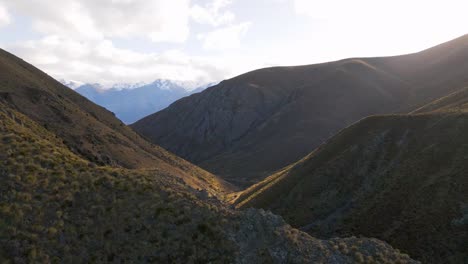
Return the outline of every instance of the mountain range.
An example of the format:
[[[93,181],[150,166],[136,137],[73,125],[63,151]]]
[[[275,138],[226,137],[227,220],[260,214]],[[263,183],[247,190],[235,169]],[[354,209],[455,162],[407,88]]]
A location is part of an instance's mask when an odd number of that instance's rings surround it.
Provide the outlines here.
[[[0,50],[0,261],[4,263],[314,263],[353,263],[357,261],[380,261],[410,263],[419,263],[385,243],[376,239],[351,237],[347,238],[317,239],[288,225],[281,217],[262,210],[251,209],[240,211],[231,208],[225,203],[227,195],[235,190],[230,184],[155,145],[151,144],[130,129],[106,109],[95,104],[14,55]]]
[[[177,100],[186,96],[203,91],[207,87],[217,84],[215,83],[201,84],[197,82],[188,82],[165,80],[160,79],[150,83],[119,83],[107,86],[96,83],[92,84],[84,84],[74,81],[60,81],[65,85],[73,89],[93,102],[105,108],[114,113],[121,120],[128,125],[148,115],[161,110],[165,108]]]
[[[290,224],[319,237],[331,237],[357,233],[365,236],[376,237],[408,252],[423,263],[465,263],[467,259],[468,231],[468,139],[465,132],[468,127],[468,88],[428,104],[408,114],[375,116],[366,118],[343,130],[304,158],[244,191],[236,201],[237,206],[241,208],[257,207],[267,209],[283,216]]]
[[[259,69],[224,81],[200,92],[181,98],[164,109],[127,126],[111,110],[92,102],[93,91],[99,93],[99,86],[88,85],[88,99],[8,52],[0,51],[0,262],[15,263],[359,263],[468,263],[468,137],[464,134],[468,127],[468,34],[459,38],[417,53],[392,57],[354,58],[320,64]],[[137,93],[141,88],[122,84],[110,89],[109,93]],[[148,90],[172,88],[178,83],[159,81],[146,85]],[[83,86],[77,82],[65,82],[71,87]],[[129,104],[137,97],[126,95]]]
[[[371,58],[355,58],[320,64],[291,67],[275,67],[256,70],[225,81],[200,93],[181,99],[163,110],[140,120],[132,125],[133,129],[156,144],[241,187],[245,187],[257,182],[274,172],[302,158],[340,130],[369,115],[409,112],[437,98],[458,90],[468,85],[468,35],[417,53],[402,56]]]
[[[323,239],[357,234],[377,238],[387,242],[425,263],[466,263],[468,259],[468,186],[467,177],[468,139],[465,135],[468,122],[468,34],[457,39],[417,53],[392,57],[370,58],[355,58],[315,65],[261,69],[225,81],[198,94],[179,100],[166,109],[138,121],[131,127],[148,139],[210,171],[237,186],[248,189],[230,195],[231,202],[237,209],[260,208],[282,216],[294,227]]]

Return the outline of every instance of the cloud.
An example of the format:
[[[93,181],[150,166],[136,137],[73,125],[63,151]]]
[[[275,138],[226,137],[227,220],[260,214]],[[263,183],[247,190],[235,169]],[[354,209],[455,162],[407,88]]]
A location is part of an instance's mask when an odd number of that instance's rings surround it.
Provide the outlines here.
[[[198,35],[198,39],[202,40],[204,49],[211,50],[223,50],[239,48],[240,46],[241,39],[247,32],[252,23],[248,22],[245,22],[235,25],[233,25],[217,29],[211,32],[206,33]]]
[[[20,17],[27,17],[31,22],[31,28],[41,35],[28,41],[1,43],[3,47],[28,61],[58,79],[107,84],[119,82],[147,82],[160,78],[187,81],[214,82],[241,73],[239,65],[245,65],[245,60],[237,65],[235,61],[240,57],[228,58],[234,62],[226,64],[228,57],[190,54],[181,51],[183,46],[179,45],[157,52],[141,51],[117,47],[113,41],[118,38],[131,45],[138,39],[145,41],[183,43],[188,39],[190,22],[213,26],[216,30],[199,35],[205,49],[229,49],[239,47],[241,38],[249,28],[250,23],[232,24],[236,16],[225,8],[232,4],[232,0],[208,0],[205,5],[195,4],[191,7],[191,0],[66,0],[62,1],[50,0],[0,0],[0,27],[3,21],[9,21],[8,14],[2,3]]]
[[[10,24],[11,18],[10,20],[10,16],[6,8],[0,3],[0,28],[9,24]]]
[[[0,0],[0,26],[9,22],[9,16],[2,4],[15,11],[15,14],[29,18],[35,31],[43,34],[40,38],[22,42],[2,43],[3,47],[30,62],[58,79],[75,80],[86,82],[98,82],[104,84],[110,84],[118,82],[131,82],[152,81],[159,78],[189,81],[213,82],[232,76],[234,67],[217,65],[222,61],[217,57],[188,55],[179,49],[170,48],[159,52],[145,52],[116,47],[111,39],[118,38],[130,40],[142,37],[154,42],[183,42],[188,38],[190,18],[199,23],[217,26],[232,23],[235,14],[221,10],[231,4],[231,0],[213,0],[204,6],[196,5],[190,8],[190,0],[68,0],[64,1],[48,0],[18,0],[12,1]],[[206,45],[224,44],[216,39],[222,36],[222,30],[206,35]],[[239,45],[237,38],[241,33],[243,26],[227,27],[235,36],[228,37],[235,45]]]
[[[432,0],[414,0],[410,1],[402,0],[386,1],[364,0],[356,0],[352,1],[342,0],[316,1],[304,0],[294,0],[295,13],[311,16],[312,18],[325,20],[342,22],[365,21],[374,23],[379,22],[388,21],[392,23],[399,24],[403,21],[411,24],[423,22],[432,24],[443,23],[442,19],[452,19],[451,15],[457,17],[464,15],[464,11],[467,6],[466,0],[448,0],[444,1]]]
[[[199,33],[196,38],[201,41],[202,45],[205,50],[225,50],[240,48],[241,39],[248,31],[252,23],[248,22],[234,24],[235,16],[231,11],[223,10],[234,2],[231,0],[214,0],[203,6],[195,4],[190,11],[191,17],[194,21],[200,24],[210,25],[216,28],[209,32]]]
[[[74,80],[85,82],[98,82],[106,85],[118,82],[148,82],[160,78],[184,81],[196,81],[207,82],[218,81],[241,72],[231,70],[233,65],[223,65],[223,58],[191,56],[177,49],[172,49],[159,53],[146,53],[132,51],[115,47],[110,40],[98,40],[85,42],[77,41],[73,39],[56,36],[46,36],[39,40],[29,41],[4,47],[38,67],[45,70],[57,79]]]
[[[468,24],[468,17],[465,13],[468,7],[466,0],[448,0],[444,1],[432,0],[397,0],[391,1],[357,0],[352,1],[344,0],[313,1],[308,0],[293,0],[296,13],[310,17],[321,28],[315,30],[314,34],[308,37],[310,43],[324,42],[322,49],[332,51],[332,55],[327,55],[328,59],[346,56],[360,56],[395,55],[410,52],[414,52],[438,44],[466,33],[466,28],[459,26]]]
[[[48,0],[21,0],[9,1],[3,0],[3,2],[20,14],[32,19],[34,28],[39,32],[49,35],[56,35],[79,39],[99,39],[115,37],[133,37],[140,36],[145,37],[155,42],[183,42],[187,39],[189,32],[189,0],[98,0],[68,0],[64,1]]]
[[[232,0],[215,0],[202,7],[202,6],[198,5],[194,5],[190,10],[191,18],[196,22],[202,24],[208,24],[214,26],[219,26],[223,25],[228,24],[234,21],[235,16],[232,12],[228,11],[220,11],[224,8],[232,4]]]

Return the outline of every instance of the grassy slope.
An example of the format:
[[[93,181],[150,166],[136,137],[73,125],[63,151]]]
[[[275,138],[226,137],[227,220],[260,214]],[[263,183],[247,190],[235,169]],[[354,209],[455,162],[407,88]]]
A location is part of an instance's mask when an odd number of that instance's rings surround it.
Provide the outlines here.
[[[136,130],[154,142],[208,170],[238,185],[247,186],[298,160],[343,128],[369,115],[411,111],[437,98],[458,90],[468,84],[468,35],[419,53],[401,56],[380,58],[357,58],[321,64],[292,67],[279,67],[256,70],[223,82],[203,92],[178,101],[166,109],[143,119],[133,125]]]
[[[176,261],[193,253],[201,261],[216,258],[222,260],[230,249],[229,245],[219,241],[223,235],[221,231],[184,242],[180,240],[180,233],[188,232],[185,239],[192,239],[191,234],[198,233],[198,226],[207,224],[215,230],[222,217],[211,210],[208,204],[204,204],[190,197],[195,194],[187,192],[187,187],[163,172],[131,171],[118,168],[98,167],[71,152],[67,148],[57,137],[24,116],[2,104],[0,110],[1,163],[0,228],[1,259],[20,263],[24,261],[46,263],[50,261],[54,263],[124,261]],[[178,229],[173,229],[174,222]]]
[[[300,227],[312,234],[320,236],[359,234],[380,238],[422,260],[429,263],[460,263],[467,260],[468,228],[468,177],[468,138],[465,133],[468,128],[468,112],[465,103],[468,95],[465,90],[428,104],[415,112],[420,114],[369,117],[347,128],[301,160],[242,193],[236,202],[238,207],[254,207],[267,208],[283,216],[295,226]]]
[[[441,113],[445,112],[458,113],[466,112],[468,109],[468,88],[464,88],[459,91],[455,92],[444,97],[438,99],[422,107],[415,110],[410,114],[429,113]]]
[[[350,263],[368,261],[414,263],[408,256],[399,253],[383,242],[373,239],[358,238],[318,240],[292,228],[278,217],[261,211],[249,210],[242,212],[230,211],[214,200],[197,197],[198,193],[163,171],[131,170],[96,165],[71,152],[61,139],[35,122],[0,102],[0,263],[170,263],[285,263]]]
[[[204,189],[213,194],[221,194],[231,189],[230,185],[207,172],[166,151],[158,146],[152,145],[138,135],[116,118],[112,113],[101,107],[96,105],[72,90],[64,86],[36,68],[11,54],[0,49],[0,100],[9,106],[26,115],[59,137],[70,150],[84,158],[100,165],[120,166],[126,168],[144,168],[150,170],[158,170],[179,178],[195,188]]]

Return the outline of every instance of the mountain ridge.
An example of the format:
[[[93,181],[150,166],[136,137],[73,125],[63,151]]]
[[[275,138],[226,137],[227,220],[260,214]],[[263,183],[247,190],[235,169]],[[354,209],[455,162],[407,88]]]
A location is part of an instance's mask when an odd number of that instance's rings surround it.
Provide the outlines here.
[[[109,165],[130,168],[150,169],[156,167],[169,173],[195,187],[205,189],[214,195],[218,195],[231,188],[229,184],[209,173],[170,153],[158,146],[149,143],[115,117],[114,114],[97,105],[70,89],[66,87],[38,69],[4,50],[0,50],[0,101],[19,112],[24,114],[62,139],[69,149],[76,154],[99,165]]]
[[[465,73],[468,68],[468,35],[417,53],[392,57],[354,58],[312,65],[285,67],[275,67],[256,70],[225,81],[198,94],[179,100],[167,108],[132,124],[133,129],[153,142],[241,187],[256,183],[268,175],[298,160],[343,128],[369,115],[392,113],[405,113],[414,110],[435,99],[461,89],[468,84],[468,77]]]
[[[322,240],[292,228],[280,217],[269,212],[252,209],[241,211],[230,209],[220,200],[229,188],[214,176],[156,146],[152,146],[132,132],[109,112],[62,85],[32,66],[0,49],[0,262],[11,263],[237,263],[354,263],[358,261],[381,261],[407,263],[419,263],[384,242],[375,239],[351,237]],[[130,151],[135,157],[119,156],[121,151]],[[103,154],[109,159],[99,160]],[[141,158],[141,163],[133,164]]]
[[[294,226],[322,238],[351,234],[358,234],[380,238],[405,251],[424,263],[463,263],[468,257],[468,253],[464,247],[468,241],[467,217],[468,185],[466,178],[467,139],[463,132],[468,124],[467,89],[459,91],[430,103],[410,114],[374,116],[365,118],[346,128],[299,161],[268,177],[263,181],[238,194],[234,204],[240,208],[262,208],[281,215]]]
[[[150,114],[165,108],[175,101],[186,96],[203,91],[205,88],[215,84],[215,82],[193,87],[199,83],[190,83],[163,79],[159,79],[149,83],[130,83],[114,84],[110,86],[104,86],[100,84],[85,84],[74,87],[74,90],[95,103],[115,113],[117,117],[127,124],[132,123]]]

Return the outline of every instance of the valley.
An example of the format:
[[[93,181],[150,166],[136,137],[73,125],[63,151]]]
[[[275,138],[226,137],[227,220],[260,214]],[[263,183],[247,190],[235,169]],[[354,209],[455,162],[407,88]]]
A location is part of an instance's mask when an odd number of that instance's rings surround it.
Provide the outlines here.
[[[237,189],[225,181],[156,146],[149,143],[132,131],[107,110],[94,104],[14,55],[0,51],[0,181],[0,261],[7,263],[101,263],[117,262],[134,263],[281,263],[285,262],[300,263],[352,263],[365,260],[410,263],[417,263],[407,255],[376,239],[355,237],[326,239],[318,239],[291,227],[280,217],[269,212],[253,209],[242,211],[230,209],[224,201],[227,195]]]
[[[355,58],[304,66],[265,68],[246,73],[185,97],[129,126],[104,107],[96,104],[25,61],[0,49],[0,261],[7,263],[465,263],[468,259],[468,183],[467,178],[468,136],[468,35],[417,53],[393,57]]]
[[[436,99],[468,86],[468,35],[417,53],[401,56],[374,58],[355,58],[320,64],[291,67],[276,67],[256,70],[225,81],[200,93],[181,99],[170,106],[131,125],[133,129],[151,141],[236,185],[244,188],[259,181],[305,156],[342,129],[365,117],[372,115],[410,112]]]

